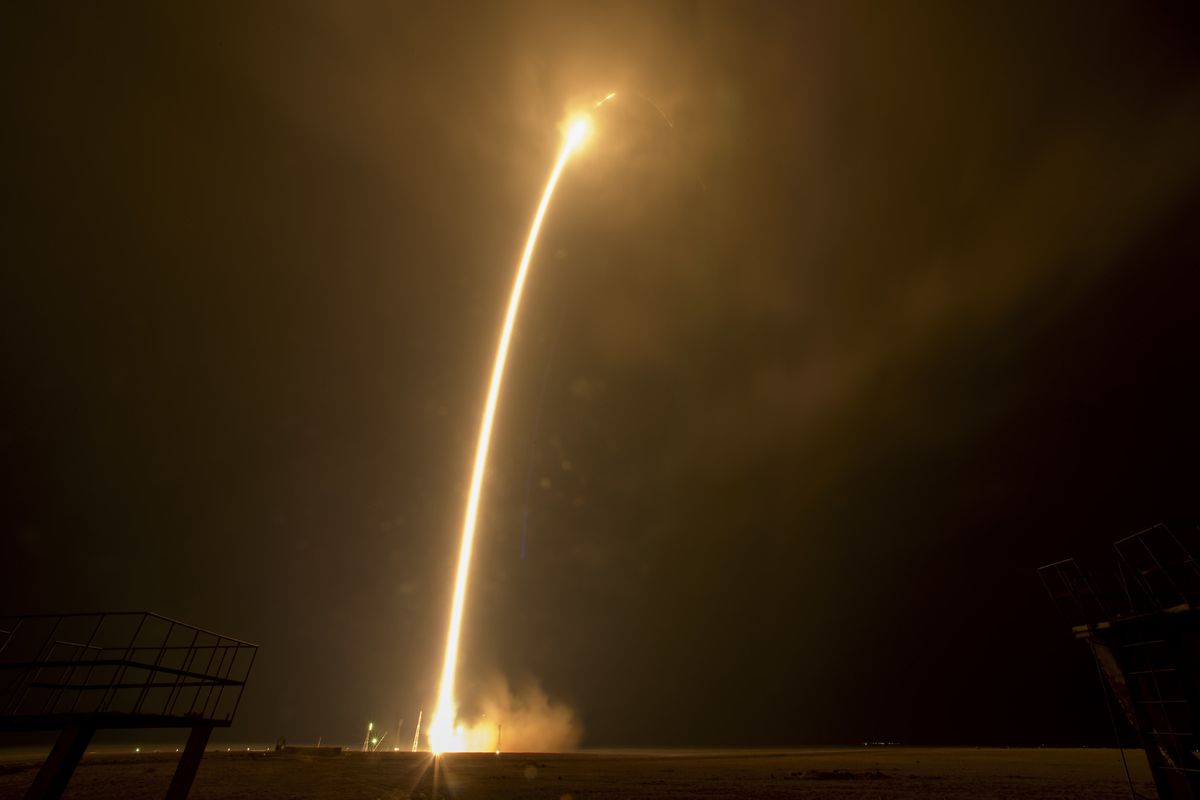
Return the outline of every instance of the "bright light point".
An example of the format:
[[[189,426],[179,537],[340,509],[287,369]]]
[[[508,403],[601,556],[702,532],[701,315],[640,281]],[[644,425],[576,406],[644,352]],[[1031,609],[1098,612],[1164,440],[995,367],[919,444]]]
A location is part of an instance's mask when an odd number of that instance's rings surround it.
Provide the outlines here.
[[[590,118],[585,116],[577,118],[569,125],[566,138],[566,145],[568,149],[574,149],[586,138],[590,131],[591,125]]]
[[[453,724],[457,711],[452,699],[444,697],[440,699],[438,708],[430,725],[427,734],[431,750],[436,755],[448,750],[457,749]]]

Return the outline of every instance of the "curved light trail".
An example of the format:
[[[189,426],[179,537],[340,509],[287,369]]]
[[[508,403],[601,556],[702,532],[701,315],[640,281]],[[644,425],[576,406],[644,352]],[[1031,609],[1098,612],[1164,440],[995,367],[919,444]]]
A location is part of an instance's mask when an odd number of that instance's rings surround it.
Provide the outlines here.
[[[504,373],[508,351],[531,259],[543,221],[559,179],[570,157],[587,137],[591,127],[590,118],[585,115],[573,121],[568,128],[563,146],[557,158],[538,205],[518,267],[503,324],[485,403],[476,450],[464,520],[442,671],[436,708],[428,733],[431,749],[435,753],[463,750],[467,742],[462,727],[458,725],[455,687],[460,635],[481,491],[494,419]],[[613,98],[615,94],[608,94],[596,107]]]

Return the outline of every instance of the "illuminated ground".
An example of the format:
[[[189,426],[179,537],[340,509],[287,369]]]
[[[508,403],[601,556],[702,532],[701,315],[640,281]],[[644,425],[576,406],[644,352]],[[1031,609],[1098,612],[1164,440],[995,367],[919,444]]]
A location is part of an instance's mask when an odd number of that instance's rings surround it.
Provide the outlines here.
[[[1128,798],[1129,792],[1117,750],[906,748],[891,747],[776,751],[591,753],[560,755],[445,755],[436,771],[428,754],[394,753],[374,755],[352,754],[332,758],[261,753],[209,753],[201,766],[191,797],[200,800],[220,798],[541,798],[638,797],[943,798]],[[175,758],[174,754],[89,756],[79,768],[65,798],[161,798],[169,781]],[[20,798],[31,780],[37,762],[11,758],[0,760],[0,798]],[[1136,791],[1154,797],[1143,755],[1129,752]]]

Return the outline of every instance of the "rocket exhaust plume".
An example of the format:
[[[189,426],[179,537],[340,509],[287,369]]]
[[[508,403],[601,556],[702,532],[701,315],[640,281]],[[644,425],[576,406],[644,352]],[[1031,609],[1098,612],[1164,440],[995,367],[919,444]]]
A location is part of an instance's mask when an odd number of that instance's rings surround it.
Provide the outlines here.
[[[462,750],[468,742],[463,728],[458,725],[455,685],[463,609],[468,581],[481,491],[493,424],[512,334],[531,259],[543,221],[559,179],[571,155],[583,142],[590,130],[590,117],[583,116],[576,119],[568,126],[564,142],[550,175],[537,208],[517,270],[502,328],[485,402],[473,466],[464,520],[442,671],[436,708],[428,729],[429,742],[434,753]],[[615,96],[610,93],[597,107]]]

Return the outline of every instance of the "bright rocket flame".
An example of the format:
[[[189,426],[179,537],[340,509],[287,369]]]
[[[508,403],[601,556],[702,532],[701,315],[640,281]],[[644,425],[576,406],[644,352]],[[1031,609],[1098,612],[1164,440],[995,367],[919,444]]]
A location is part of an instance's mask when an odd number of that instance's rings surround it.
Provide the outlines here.
[[[530,262],[542,224],[556,186],[569,158],[587,137],[591,127],[590,117],[582,116],[573,120],[568,127],[564,143],[553,168],[536,211],[518,267],[505,317],[487,393],[476,451],[464,521],[442,672],[437,705],[428,732],[432,752],[438,753],[471,749],[474,744],[462,725],[457,724],[457,703],[455,695],[456,672],[463,612],[482,484],[495,414],[511,338]]]
[[[574,120],[567,129],[565,150],[573,150],[579,146],[588,135],[591,125],[590,118],[586,117],[579,117]]]

